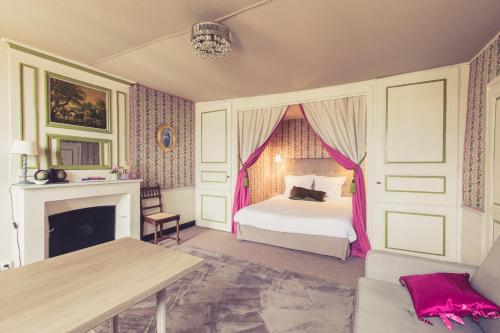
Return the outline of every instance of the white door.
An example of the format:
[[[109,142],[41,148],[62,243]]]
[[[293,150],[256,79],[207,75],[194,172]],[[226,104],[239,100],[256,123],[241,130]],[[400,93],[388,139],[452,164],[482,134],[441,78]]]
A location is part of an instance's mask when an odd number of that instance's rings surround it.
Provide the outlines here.
[[[231,176],[231,103],[226,102],[222,103],[201,103],[196,105],[196,220],[198,225],[210,228],[227,231],[231,231],[231,209],[232,205]]]
[[[374,188],[373,221],[373,233],[372,246],[377,249],[453,261],[457,259],[457,178],[458,166],[457,162],[458,136],[458,85],[459,71],[458,67],[418,72],[377,80],[375,95],[374,116],[374,152],[375,170],[373,179],[369,180]]]
[[[485,204],[486,222],[486,230],[485,234],[486,238],[486,250],[482,253],[486,254],[491,247],[493,243],[500,235],[500,75],[493,79],[487,87],[487,105],[486,114],[487,136],[486,169],[486,200]]]

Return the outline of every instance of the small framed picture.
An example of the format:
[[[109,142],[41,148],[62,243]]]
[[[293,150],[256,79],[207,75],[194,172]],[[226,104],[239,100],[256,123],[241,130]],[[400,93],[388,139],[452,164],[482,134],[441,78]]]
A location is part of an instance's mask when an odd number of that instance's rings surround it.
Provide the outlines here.
[[[168,152],[172,151],[175,147],[176,141],[176,135],[175,131],[172,126],[167,125],[164,125],[160,126],[157,132],[157,142],[160,147],[164,152]]]

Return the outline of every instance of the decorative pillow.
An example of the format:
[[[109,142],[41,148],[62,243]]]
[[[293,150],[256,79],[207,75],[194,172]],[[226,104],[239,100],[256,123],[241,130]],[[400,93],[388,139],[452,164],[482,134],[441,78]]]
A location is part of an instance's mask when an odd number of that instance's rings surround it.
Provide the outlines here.
[[[298,187],[302,187],[307,189],[311,189],[313,183],[314,177],[314,175],[302,175],[298,176],[292,175],[285,175],[285,191],[284,193],[287,197],[290,196],[290,192],[294,186]]]
[[[493,319],[500,318],[500,308],[495,304],[482,296],[474,290],[470,284],[468,273],[435,273],[431,274],[403,276],[399,279],[401,284],[407,288],[411,296],[416,313],[419,319],[427,323],[433,325],[423,317],[439,317],[448,329],[452,330],[452,325],[450,319],[464,325],[464,322],[461,317],[470,316],[475,320],[481,317]]]
[[[326,194],[326,192],[321,191],[317,191],[299,187],[294,186],[290,192],[290,194],[289,198],[293,200],[297,200],[314,201],[323,202]]]
[[[346,180],[346,176],[335,177],[319,176],[314,176],[314,190],[326,192],[326,200],[329,201],[339,199],[342,197],[342,188]]]

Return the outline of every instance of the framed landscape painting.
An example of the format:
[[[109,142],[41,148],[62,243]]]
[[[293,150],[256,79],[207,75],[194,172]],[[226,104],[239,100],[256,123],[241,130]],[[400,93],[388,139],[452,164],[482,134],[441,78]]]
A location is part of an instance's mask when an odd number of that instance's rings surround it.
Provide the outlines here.
[[[111,90],[56,74],[47,72],[46,77],[47,124],[50,127],[57,127],[70,128],[89,131],[112,133],[110,126],[111,122],[110,116],[111,112]]]

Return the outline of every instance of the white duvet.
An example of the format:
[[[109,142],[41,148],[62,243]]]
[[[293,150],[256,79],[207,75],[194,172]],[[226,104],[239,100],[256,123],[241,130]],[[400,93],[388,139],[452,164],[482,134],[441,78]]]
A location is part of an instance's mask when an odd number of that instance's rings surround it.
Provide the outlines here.
[[[267,230],[292,233],[313,235],[330,236],[342,238],[347,238],[351,243],[355,241],[357,237],[352,224],[352,202],[350,197],[344,197],[339,199],[326,202],[320,202],[297,200],[292,200],[283,195],[279,195],[272,198],[244,208],[237,212],[235,216],[235,221],[240,224],[251,226]]]

